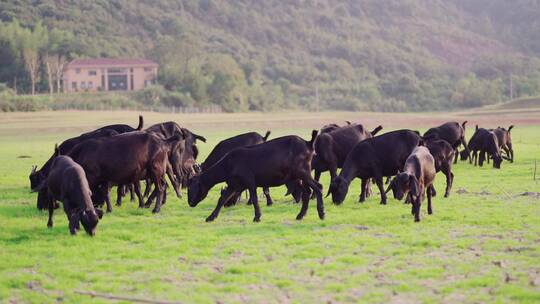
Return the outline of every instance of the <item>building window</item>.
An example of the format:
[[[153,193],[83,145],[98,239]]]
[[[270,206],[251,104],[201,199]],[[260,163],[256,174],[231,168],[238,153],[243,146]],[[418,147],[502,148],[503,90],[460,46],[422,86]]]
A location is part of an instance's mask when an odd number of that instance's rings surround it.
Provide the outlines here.
[[[88,70],[88,75],[91,76],[96,76],[97,74],[98,73],[94,70],[90,70],[89,72]]]
[[[145,67],[144,70],[146,72],[151,72],[152,70],[152,68],[150,67]]]
[[[130,68],[130,72],[133,73],[133,68]]]
[[[77,82],[72,82],[72,88],[73,90],[77,90]]]
[[[86,82],[82,81],[81,84],[81,89],[85,89],[86,87]]]
[[[111,74],[115,74],[126,73],[126,69],[116,68],[110,68],[106,71]]]
[[[92,89],[93,87],[93,83],[94,82],[90,81],[89,80],[87,88]]]
[[[76,74],[80,74],[81,70],[82,69],[78,68],[74,71],[76,71]]]
[[[132,73],[130,76],[130,86],[131,90],[134,90],[134,77]]]

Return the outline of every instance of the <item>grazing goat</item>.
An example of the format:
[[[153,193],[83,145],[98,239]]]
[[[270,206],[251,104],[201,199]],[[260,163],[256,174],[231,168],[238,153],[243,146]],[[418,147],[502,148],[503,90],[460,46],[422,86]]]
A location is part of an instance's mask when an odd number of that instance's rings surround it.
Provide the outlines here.
[[[425,146],[429,149],[429,151],[433,157],[435,162],[435,168],[436,172],[443,172],[446,178],[446,188],[444,197],[449,197],[454,178],[454,174],[452,172],[452,165],[454,158],[455,154],[455,150],[451,147],[449,143],[443,140],[434,140],[425,142]],[[436,194],[435,189],[431,188],[434,190],[433,195],[434,197]]]
[[[470,162],[474,159],[474,163],[475,167],[477,164],[482,167],[485,159],[486,161],[486,154],[488,159],[493,158],[493,167],[500,169],[501,164],[503,159],[500,152],[499,142],[496,135],[493,131],[488,130],[484,128],[478,128],[471,138],[469,144],[469,149],[471,152]]]
[[[168,154],[181,139],[178,135],[163,140],[159,137],[150,133],[139,131],[122,134],[112,137],[89,140],[76,146],[69,155],[84,168],[90,185],[93,190],[99,187],[108,188],[102,186],[107,184],[126,185],[133,184],[135,192],[139,200],[139,207],[149,207],[150,201],[143,205],[143,200],[140,191],[140,180],[149,178],[154,185],[157,196],[156,204],[153,210],[154,213],[160,212],[164,194],[164,178],[168,164]],[[108,202],[108,190],[105,198]]]
[[[54,158],[50,168],[50,171],[46,179],[40,186],[48,191],[49,195],[49,217],[47,225],[50,229],[53,225],[53,217],[54,209],[53,205],[57,200],[63,202],[63,206],[69,222],[69,230],[71,234],[76,234],[80,227],[78,222],[81,222],[86,232],[91,236],[95,235],[95,230],[100,218],[102,217],[102,211],[94,208],[91,198],[91,191],[83,168],[69,157],[65,156],[59,156]]]
[[[432,128],[425,132],[423,136],[425,140],[432,140],[439,139],[447,141],[452,147],[456,151],[455,156],[454,163],[456,163],[458,158],[458,146],[463,145],[466,154],[469,154],[469,151],[467,143],[465,139],[465,128],[467,121],[464,121],[461,125],[457,122],[448,122],[441,125],[437,127]]]
[[[331,194],[334,204],[341,204],[344,200],[347,194],[350,183],[356,177],[360,178],[362,183],[361,187],[362,191],[360,201],[365,201],[366,194],[365,191],[367,183],[370,178],[374,179],[381,193],[381,204],[386,204],[386,195],[383,186],[383,177],[388,176],[394,176],[402,168],[407,158],[413,150],[422,140],[417,132],[409,130],[399,130],[380,135],[360,142],[353,148],[346,158],[339,176],[334,179],[329,188],[327,196]]]
[[[514,152],[512,146],[511,133],[509,132],[513,129],[514,125],[510,125],[507,131],[504,127],[499,127],[493,130],[493,131],[496,136],[497,137],[499,146],[506,154],[507,159],[511,162],[515,161],[514,160]]]
[[[432,214],[432,204],[433,184],[436,173],[435,162],[434,158],[426,147],[420,146],[414,149],[406,161],[402,172],[395,177],[390,184],[386,192],[392,190],[395,199],[401,200],[408,193],[412,200],[412,209],[411,213],[414,215],[416,223],[420,221],[420,210],[421,202],[427,192],[428,206],[428,214]]]
[[[249,190],[250,200],[254,207],[254,221],[259,222],[261,215],[256,192],[256,187],[274,187],[294,182],[301,180],[303,189],[302,194],[302,208],[296,219],[301,220],[306,214],[309,203],[310,190],[315,191],[317,198],[317,208],[320,219],[324,219],[324,210],[321,190],[318,184],[310,175],[313,152],[313,143],[318,132],[314,130],[310,141],[306,141],[297,136],[286,136],[274,139],[258,145],[236,149],[227,154],[213,166],[191,180],[188,187],[188,202],[190,206],[194,207],[207,196],[210,189],[215,185],[222,182],[226,182],[227,186],[222,192],[215,209],[207,218],[207,222],[213,221],[218,215],[224,203],[233,196],[245,190]]]
[[[267,131],[264,137],[256,132],[250,132],[242,134],[220,141],[210,153],[206,159],[200,166],[202,172],[206,171],[232,150],[243,147],[246,147],[259,144],[266,142],[271,132]],[[263,191],[266,198],[268,207],[273,204],[268,188],[264,186]],[[234,196],[227,202],[223,205],[226,207],[234,205],[240,197],[240,193],[236,196]]]
[[[196,145],[196,141],[199,140],[206,143],[206,138],[196,134],[189,130],[181,127],[175,122],[171,121],[167,122],[156,124],[146,129],[147,132],[161,134],[165,139],[174,136],[179,135],[185,142],[177,147],[180,149],[179,161],[171,163],[174,172],[182,188],[185,187],[189,179],[195,175],[199,169],[196,160],[198,156],[198,149]],[[149,193],[149,187],[146,187],[145,196]]]
[[[371,132],[367,131],[362,124],[354,124],[344,127],[342,127],[333,131],[321,134],[317,138],[315,142],[315,154],[312,161],[312,168],[315,172],[315,180],[319,181],[321,172],[330,171],[331,181],[333,181],[337,175],[337,169],[342,167],[347,156],[354,146],[360,142],[377,134],[382,128],[380,125]]]
[[[36,166],[33,166],[29,177],[32,191],[38,191],[37,204],[37,208],[41,210],[48,208],[48,194],[46,189],[36,190],[39,186],[48,176],[53,160],[58,154],[63,155],[68,153],[77,145],[88,140],[93,139],[113,136],[119,134],[113,130],[100,130],[96,131],[85,133],[77,137],[67,139],[58,146],[53,154],[41,168],[39,171]]]

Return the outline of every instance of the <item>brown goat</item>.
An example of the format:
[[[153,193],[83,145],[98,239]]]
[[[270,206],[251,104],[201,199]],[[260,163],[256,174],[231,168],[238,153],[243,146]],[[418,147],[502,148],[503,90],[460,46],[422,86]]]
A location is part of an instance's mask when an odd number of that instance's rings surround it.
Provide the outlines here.
[[[420,210],[421,202],[426,194],[427,192],[428,204],[428,214],[432,214],[432,203],[433,183],[436,175],[435,160],[426,147],[420,146],[415,148],[407,159],[402,172],[397,175],[392,181],[386,191],[387,193],[391,188],[395,199],[401,200],[409,193],[412,200],[412,208],[411,212],[414,216],[416,222],[420,221]]]

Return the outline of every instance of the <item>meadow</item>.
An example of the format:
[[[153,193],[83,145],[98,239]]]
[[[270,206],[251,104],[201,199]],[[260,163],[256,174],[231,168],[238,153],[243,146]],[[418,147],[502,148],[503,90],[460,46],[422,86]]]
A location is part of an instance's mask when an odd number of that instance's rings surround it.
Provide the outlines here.
[[[370,130],[380,123],[388,130],[404,127],[424,130],[447,120],[468,121],[467,137],[471,136],[476,123],[486,127],[516,125],[512,132],[516,159],[514,163],[503,162],[501,171],[489,165],[481,168],[460,161],[454,167],[455,180],[451,197],[443,198],[444,176],[440,173],[435,180],[439,196],[434,198],[434,214],[429,216],[423,203],[421,223],[414,223],[409,206],[393,199],[385,206],[379,205],[378,191],[363,204],[358,203],[359,181],[354,180],[346,200],[341,206],[332,205],[330,197],[325,199],[326,220],[319,220],[313,200],[304,221],[294,220],[301,206],[284,196],[284,187],[270,189],[276,204],[270,207],[261,205],[261,223],[252,223],[253,209],[242,201],[239,205],[223,210],[214,223],[203,221],[215,206],[221,187],[215,187],[206,199],[195,208],[189,207],[185,198],[177,198],[171,193],[160,214],[152,214],[150,209],[139,209],[127,200],[100,221],[95,237],[69,234],[65,215],[59,209],[55,214],[55,228],[46,229],[47,213],[35,209],[36,193],[30,193],[28,175],[33,164],[40,166],[51,156],[55,144],[67,138],[106,124],[125,123],[136,126],[138,112],[66,112],[0,113],[0,303],[42,303],[61,302],[73,303],[122,301],[156,303],[319,303],[323,302],[454,303],[498,302],[539,303],[540,297],[540,112],[536,110],[506,110],[498,112],[440,114],[325,113],[181,114],[144,113],[146,126],[162,121],[174,120],[208,138],[208,142],[199,144],[202,160],[219,140],[245,131],[272,132],[271,138],[287,134],[297,134],[308,139],[311,130],[329,122],[341,123],[345,120],[364,123]],[[321,181],[326,190],[330,178],[325,172]],[[534,181],[535,161],[538,167]]]

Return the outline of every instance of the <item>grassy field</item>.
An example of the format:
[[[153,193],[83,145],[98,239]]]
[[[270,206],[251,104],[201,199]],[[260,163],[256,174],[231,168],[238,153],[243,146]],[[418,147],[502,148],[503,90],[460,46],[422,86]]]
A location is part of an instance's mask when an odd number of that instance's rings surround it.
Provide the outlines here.
[[[46,229],[47,214],[35,209],[36,195],[29,192],[28,175],[32,164],[42,165],[52,152],[54,143],[95,127],[115,122],[136,124],[136,112],[49,112],[0,114],[0,302],[69,302],[109,302],[113,297],[189,303],[193,302],[214,303],[283,303],[360,302],[417,303],[540,302],[540,182],[540,167],[533,182],[534,161],[540,162],[540,116],[523,111],[511,114],[504,112],[479,115],[472,113],[429,114],[320,113],[184,115],[144,113],[148,124],[172,119],[195,130],[208,138],[208,143],[199,145],[203,159],[219,140],[246,130],[264,131],[272,129],[272,137],[294,133],[307,138],[311,130],[327,122],[348,120],[365,122],[369,129],[380,123],[388,129],[410,127],[424,130],[429,126],[450,119],[469,120],[468,136],[472,135],[473,125],[491,126],[516,124],[513,134],[516,163],[503,162],[501,171],[489,167],[479,168],[460,162],[454,168],[456,178],[451,198],[443,199],[444,175],[437,176],[436,185],[440,195],[434,199],[434,214],[429,216],[422,205],[422,222],[414,223],[408,207],[390,198],[387,206],[380,206],[378,193],[362,204],[357,203],[360,182],[355,180],[343,206],[333,206],[329,198],[325,200],[326,220],[319,221],[313,200],[304,221],[294,219],[300,207],[283,196],[285,188],[270,189],[276,203],[273,207],[262,206],[262,222],[253,224],[253,208],[244,204],[223,210],[215,222],[205,224],[204,219],[215,206],[220,186],[214,188],[205,201],[195,208],[189,208],[186,200],[171,196],[159,215],[153,215],[150,209],[139,210],[135,203],[125,202],[103,218],[94,237],[69,235],[65,215],[60,211],[55,212],[55,228]],[[328,174],[323,174],[322,185],[328,186]]]

